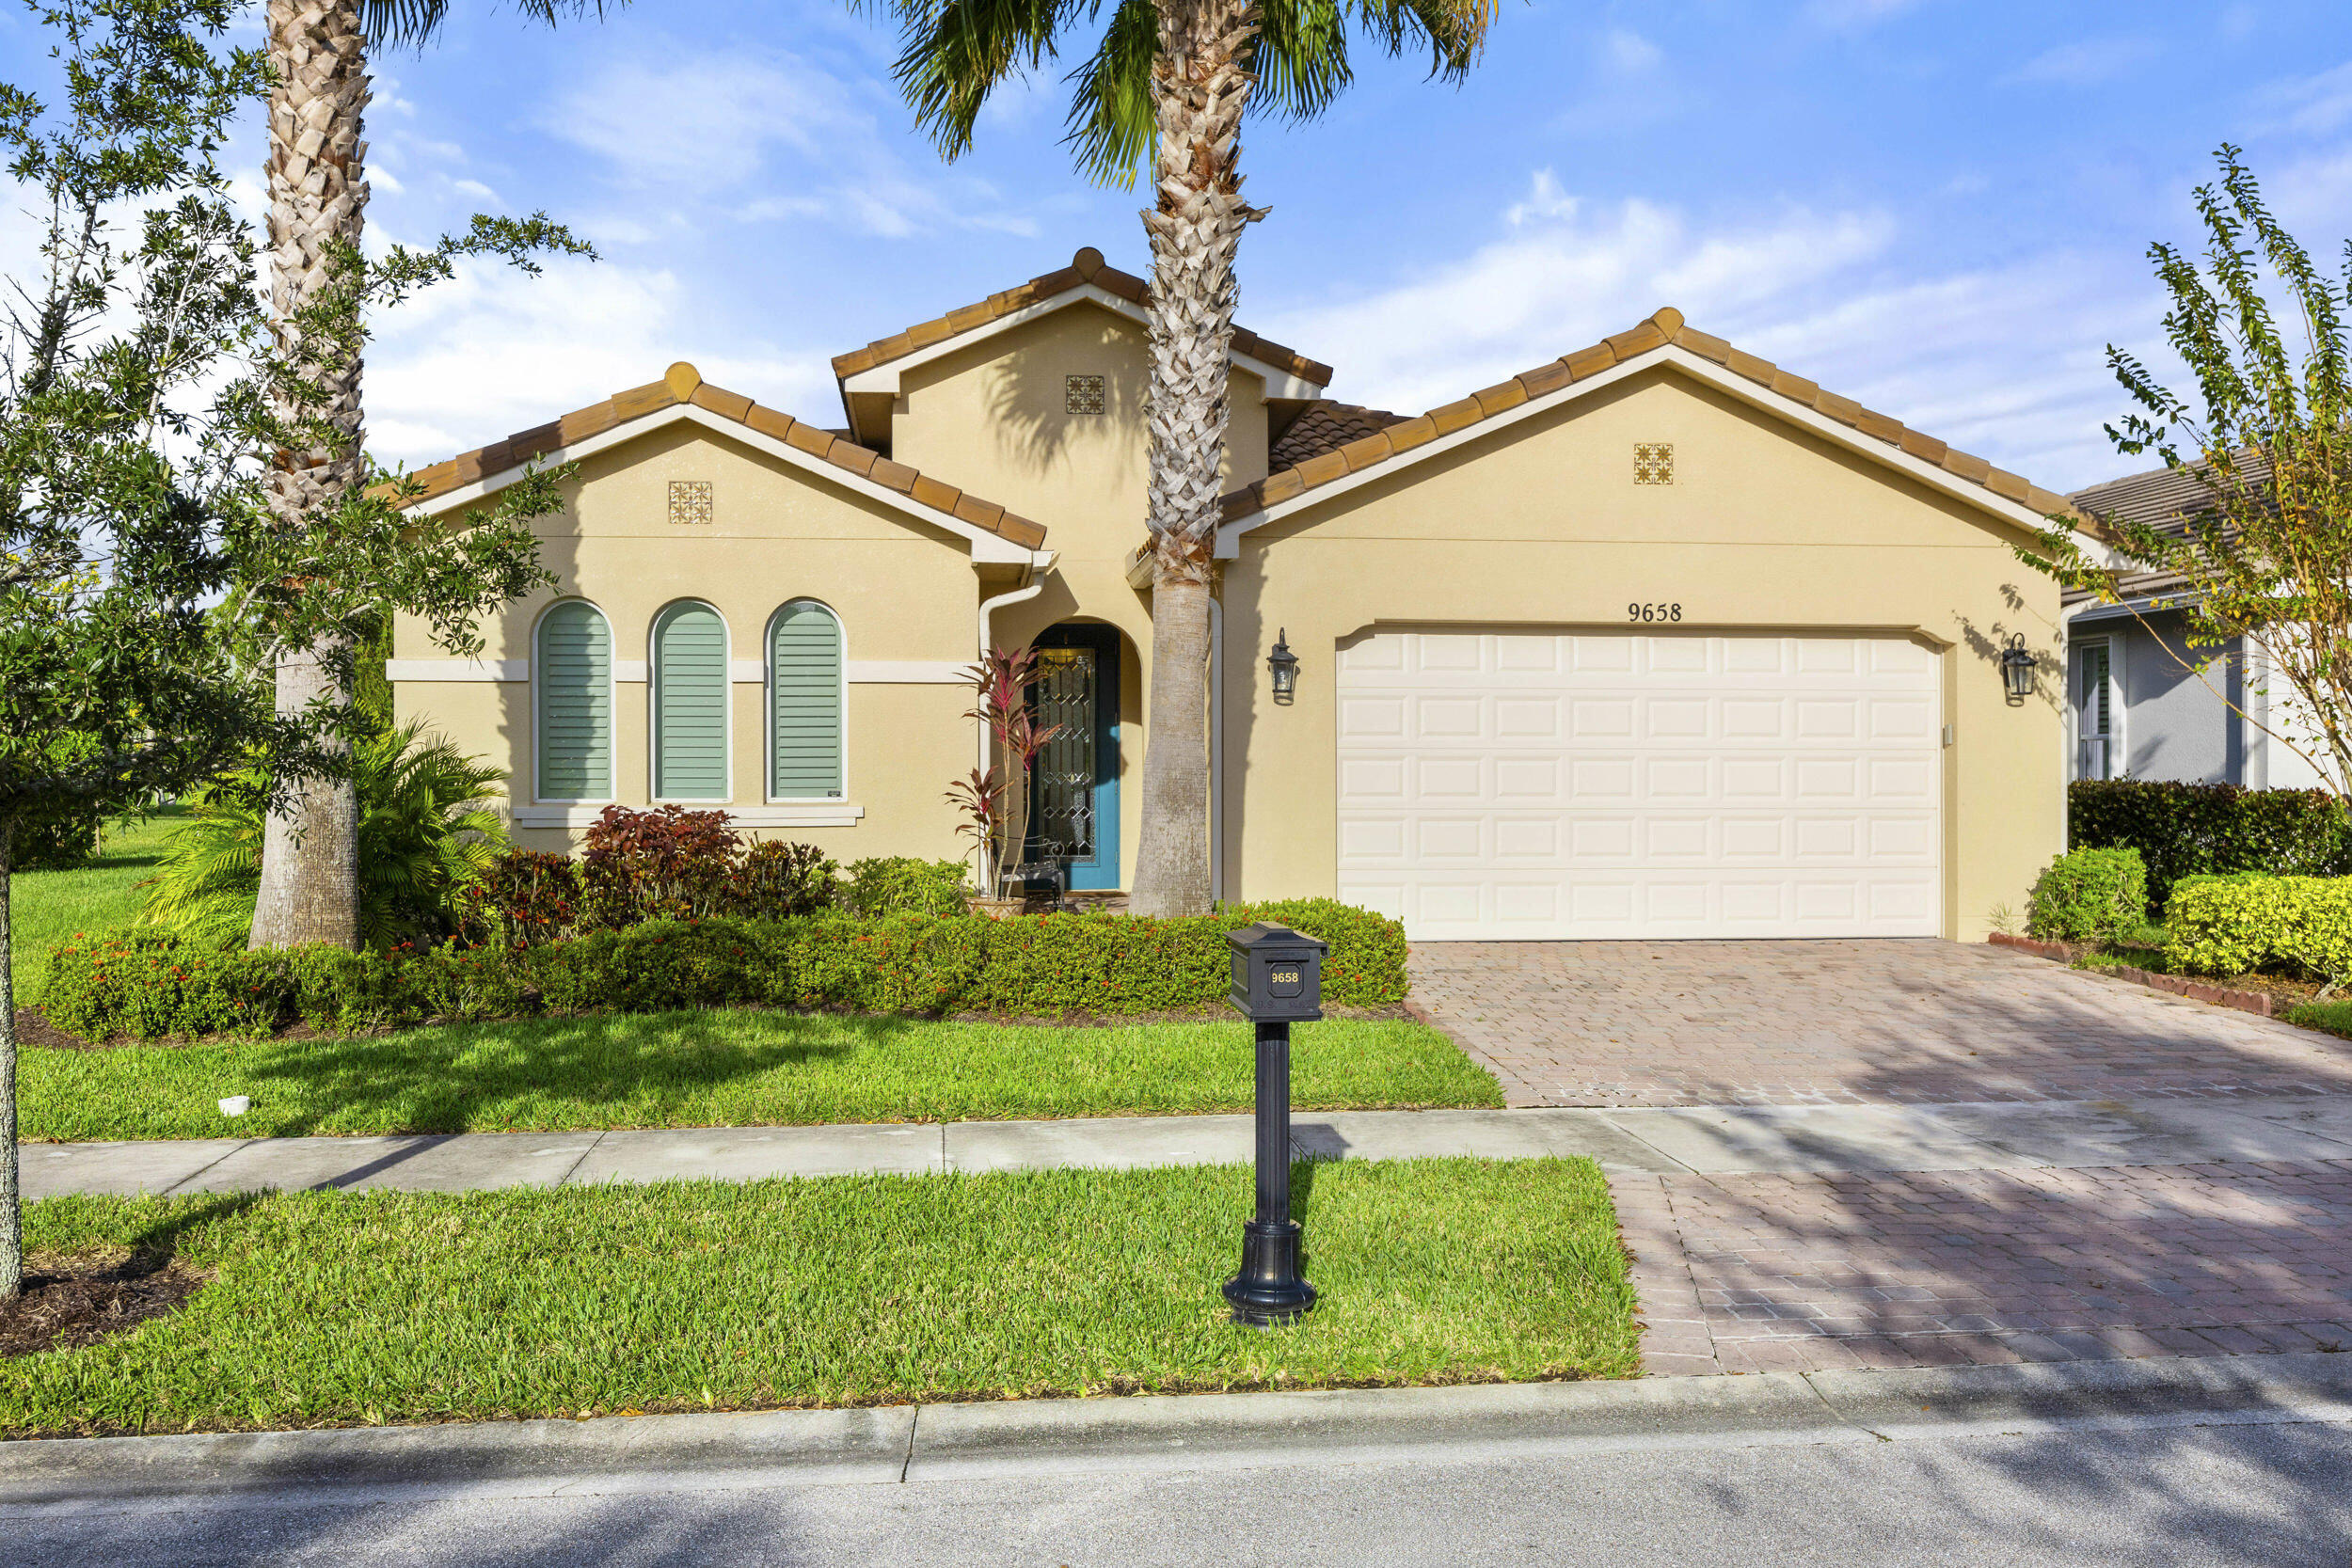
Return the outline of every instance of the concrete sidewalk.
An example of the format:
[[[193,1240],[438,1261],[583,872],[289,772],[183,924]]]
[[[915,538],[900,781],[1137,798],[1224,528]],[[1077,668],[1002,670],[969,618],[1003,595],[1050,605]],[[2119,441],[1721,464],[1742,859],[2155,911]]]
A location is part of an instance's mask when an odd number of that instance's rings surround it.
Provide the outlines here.
[[[0,1445],[0,1519],[240,1498],[275,1509],[455,1497],[475,1498],[1037,1478],[1075,1473],[1174,1473],[1327,1464],[1464,1463],[1541,1455],[1581,1457],[1637,1451],[1887,1443],[1973,1435],[2329,1422],[2352,1420],[2352,1355],[2277,1355],[2226,1360],[2160,1359],[2118,1363],[1442,1387],[1073,1399],[150,1437],[13,1441]]]
[[[1303,1158],[1387,1159],[1454,1155],[1501,1159],[1588,1155],[1614,1177],[1823,1172],[1993,1171],[2352,1161],[2352,1095],[2267,1099],[1858,1106],[1296,1113],[1294,1146]],[[25,1196],[36,1198],[72,1193],[186,1193],[310,1188],[452,1191],[537,1185],[881,1173],[977,1172],[1057,1167],[1115,1168],[1248,1162],[1252,1121],[1244,1115],[794,1127],[21,1145]]]

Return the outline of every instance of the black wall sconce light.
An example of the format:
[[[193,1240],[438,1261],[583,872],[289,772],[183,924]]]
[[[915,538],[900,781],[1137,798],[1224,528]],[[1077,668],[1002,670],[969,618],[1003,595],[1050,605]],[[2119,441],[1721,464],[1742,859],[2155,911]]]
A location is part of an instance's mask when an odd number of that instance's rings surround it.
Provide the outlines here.
[[[1278,631],[1278,640],[1267,658],[1271,677],[1272,694],[1277,704],[1288,704],[1294,699],[1299,660],[1287,645],[1285,627]]]
[[[2024,634],[2013,634],[2000,657],[2000,663],[2009,705],[2021,705],[2033,692],[2037,672],[2037,660],[2026,646]]]

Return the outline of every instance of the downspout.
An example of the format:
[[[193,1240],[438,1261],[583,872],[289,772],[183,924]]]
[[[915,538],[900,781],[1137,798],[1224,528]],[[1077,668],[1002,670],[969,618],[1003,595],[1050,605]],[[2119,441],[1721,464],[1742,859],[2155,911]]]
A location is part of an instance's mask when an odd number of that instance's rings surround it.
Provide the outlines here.
[[[2099,605],[2097,599],[2087,599],[2071,607],[2061,606],[2058,622],[2059,637],[2059,668],[2058,673],[2061,713],[2061,766],[2062,792],[2061,853],[2071,851],[2071,788],[2079,750],[2076,730],[2076,710],[2072,692],[2072,624],[2077,615]]]

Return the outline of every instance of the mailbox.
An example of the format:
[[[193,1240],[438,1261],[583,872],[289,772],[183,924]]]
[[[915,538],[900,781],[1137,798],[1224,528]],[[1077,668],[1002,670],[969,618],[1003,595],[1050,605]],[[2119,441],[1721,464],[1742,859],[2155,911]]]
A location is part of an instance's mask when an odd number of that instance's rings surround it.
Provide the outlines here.
[[[1229,1001],[1246,1017],[1262,1023],[1318,1021],[1324,1017],[1320,1004],[1321,969],[1327,943],[1283,927],[1258,923],[1228,934],[1232,951],[1232,985]]]

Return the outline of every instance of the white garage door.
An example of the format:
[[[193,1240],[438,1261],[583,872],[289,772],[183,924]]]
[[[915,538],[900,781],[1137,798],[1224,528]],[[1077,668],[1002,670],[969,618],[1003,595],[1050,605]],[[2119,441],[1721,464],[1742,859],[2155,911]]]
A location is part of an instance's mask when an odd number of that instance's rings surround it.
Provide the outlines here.
[[[1940,932],[1940,696],[1936,656],[1898,638],[1502,633],[1377,633],[1343,652],[1339,673],[1339,895],[1403,919],[1412,939],[1907,936]]]

